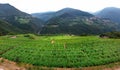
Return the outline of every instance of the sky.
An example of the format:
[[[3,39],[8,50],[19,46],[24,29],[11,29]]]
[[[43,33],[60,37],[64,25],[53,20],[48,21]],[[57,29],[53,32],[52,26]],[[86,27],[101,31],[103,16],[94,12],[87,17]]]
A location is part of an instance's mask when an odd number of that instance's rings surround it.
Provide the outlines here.
[[[59,10],[63,8],[69,7],[70,8],[78,9],[83,11],[92,12],[100,11],[102,9],[106,7],[115,7],[120,8],[120,0],[0,0],[0,3],[8,3],[20,10],[22,11],[30,14],[31,13],[44,12],[51,11],[55,11]]]

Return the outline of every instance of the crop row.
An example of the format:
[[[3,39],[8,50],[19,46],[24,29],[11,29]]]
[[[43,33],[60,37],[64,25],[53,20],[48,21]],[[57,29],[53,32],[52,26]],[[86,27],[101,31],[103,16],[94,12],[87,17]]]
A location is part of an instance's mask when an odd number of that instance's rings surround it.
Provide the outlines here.
[[[5,50],[1,50],[3,47],[7,47],[3,49],[7,49],[11,47],[9,46],[16,46],[10,50],[7,51],[1,55],[1,56],[10,60],[12,60],[18,62],[23,62],[31,64],[40,66],[57,67],[81,67],[92,66],[106,64],[114,62],[120,61],[120,44],[119,46],[120,40],[118,39],[102,39],[95,37],[97,36],[91,37],[72,37],[72,36],[69,38],[64,37],[64,40],[61,36],[59,39],[59,36],[51,37],[41,37],[41,36],[36,40],[26,39],[22,37],[22,38],[15,39],[12,41],[14,39],[5,40],[3,40],[4,42],[0,47],[0,51],[4,51]],[[55,41],[54,43],[51,43],[51,39]],[[11,42],[12,44],[12,45],[10,44]]]

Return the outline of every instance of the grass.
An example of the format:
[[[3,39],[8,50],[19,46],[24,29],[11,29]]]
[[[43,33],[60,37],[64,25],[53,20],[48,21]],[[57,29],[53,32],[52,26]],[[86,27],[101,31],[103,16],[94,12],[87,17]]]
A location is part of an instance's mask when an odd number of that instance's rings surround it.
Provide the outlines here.
[[[84,67],[102,65],[107,64],[115,62],[119,62],[120,60],[120,39],[103,39],[96,36],[81,36],[83,37],[77,36],[36,36],[35,39],[30,38],[26,37],[23,35],[17,35],[17,38],[11,38],[8,36],[4,36],[0,37],[0,57],[3,57],[13,61],[24,63],[27,63],[32,64],[38,66],[56,67],[69,67],[67,68],[76,67]]]

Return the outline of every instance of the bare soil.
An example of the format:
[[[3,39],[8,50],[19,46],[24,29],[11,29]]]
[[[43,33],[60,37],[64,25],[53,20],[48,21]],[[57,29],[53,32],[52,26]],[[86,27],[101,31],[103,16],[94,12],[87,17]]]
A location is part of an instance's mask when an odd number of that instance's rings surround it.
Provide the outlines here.
[[[0,58],[0,70],[27,70],[23,67],[18,66],[15,62],[10,61],[6,59]]]

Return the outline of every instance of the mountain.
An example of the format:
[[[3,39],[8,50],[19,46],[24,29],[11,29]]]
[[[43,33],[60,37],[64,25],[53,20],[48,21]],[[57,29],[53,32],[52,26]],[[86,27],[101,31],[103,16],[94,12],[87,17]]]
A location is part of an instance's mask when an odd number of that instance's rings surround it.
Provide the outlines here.
[[[65,8],[56,12],[55,16],[59,16],[65,14],[65,13],[70,14],[72,14],[74,16],[85,16],[90,17],[94,15],[87,13],[89,12],[81,11],[76,9],[70,8]]]
[[[95,12],[95,16],[107,19],[110,19],[112,21],[120,24],[120,8],[110,7],[106,7],[108,8],[105,8],[102,10],[96,13]]]
[[[80,12],[80,10],[75,9],[71,8],[64,8],[64,9],[54,12],[50,12],[40,13],[36,13],[30,14],[34,17],[39,18],[43,20],[43,21],[47,21],[52,18],[55,17],[59,16],[65,13],[68,13],[73,14],[74,12],[74,16],[79,16],[79,14],[86,15],[86,14],[84,14],[88,12]],[[89,14],[87,15],[91,16],[91,14]],[[76,11],[76,15],[75,13]],[[78,11],[79,11],[79,12],[78,12]]]
[[[97,34],[105,32],[114,31],[117,29],[117,25],[116,23],[112,23],[111,21],[95,17],[95,16],[86,12],[75,9],[69,8],[64,8],[64,9],[57,11],[54,15],[54,17],[53,17],[47,21],[46,25],[43,27],[41,33],[44,34],[73,34],[77,35],[86,34]]]
[[[118,24],[116,23],[114,23],[107,19],[98,18],[91,14],[90,13],[75,9],[71,8],[65,8],[61,10],[54,12],[49,12],[40,14],[40,16],[37,14],[39,18],[39,19],[30,15],[30,14],[25,13],[8,4],[0,4],[0,17],[1,21],[0,25],[1,29],[0,33],[3,34],[4,34],[5,31],[5,34],[14,33],[29,33],[46,34],[73,34],[77,35],[88,34],[97,34],[106,32],[115,31],[119,29]]]
[[[26,13],[22,12],[21,11],[17,9],[13,6],[9,4],[0,4],[0,8],[1,12],[0,10],[0,16],[14,16],[12,15],[16,16],[14,15],[19,16],[25,16],[23,15],[28,16],[30,16]]]
[[[23,12],[17,9],[9,4],[0,4],[0,19],[5,21],[9,23],[11,25],[19,29],[24,33],[37,33],[41,28],[43,21],[39,19],[33,17],[29,14]]]

